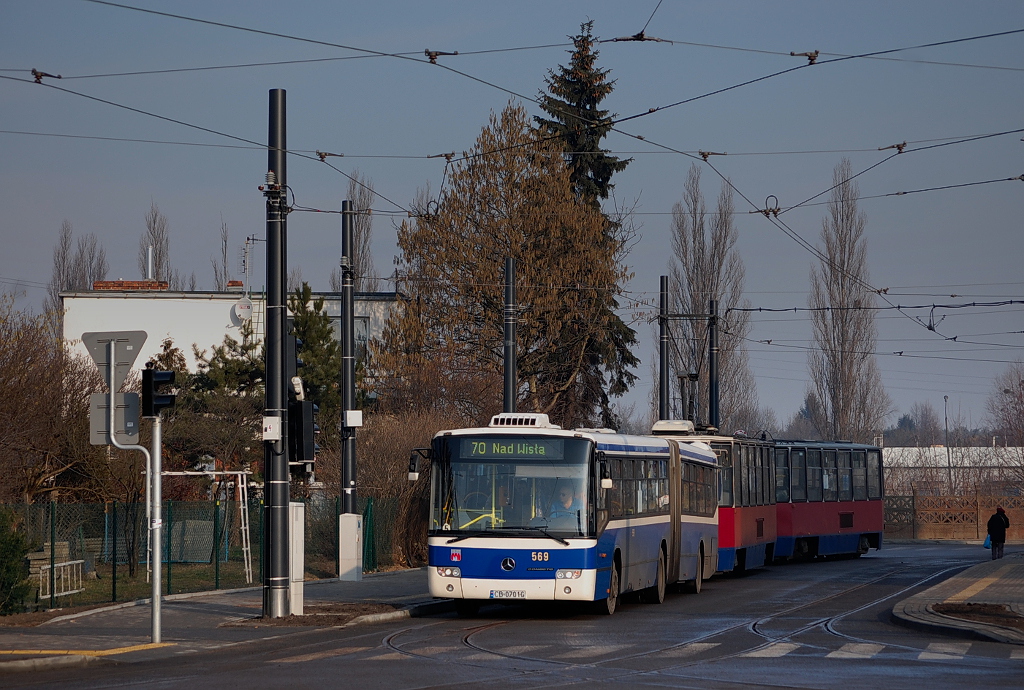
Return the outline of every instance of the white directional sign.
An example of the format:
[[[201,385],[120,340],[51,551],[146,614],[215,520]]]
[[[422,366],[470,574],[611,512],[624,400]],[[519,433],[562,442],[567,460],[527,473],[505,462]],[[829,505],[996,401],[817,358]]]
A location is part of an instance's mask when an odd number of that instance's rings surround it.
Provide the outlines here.
[[[114,340],[115,346],[113,388],[115,392],[121,387],[147,338],[147,333],[143,331],[125,331],[121,332],[91,332],[82,334],[82,340],[99,369],[104,378],[104,382],[109,385],[110,378],[109,343]]]

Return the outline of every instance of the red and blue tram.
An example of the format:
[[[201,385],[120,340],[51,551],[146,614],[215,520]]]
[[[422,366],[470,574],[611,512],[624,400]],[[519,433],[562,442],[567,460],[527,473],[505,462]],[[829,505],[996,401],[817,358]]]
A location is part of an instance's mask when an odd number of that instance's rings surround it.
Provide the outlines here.
[[[870,548],[881,549],[884,517],[881,449],[875,446],[842,442],[775,440],[774,445],[776,527],[777,532],[774,556],[778,558],[865,554]]]

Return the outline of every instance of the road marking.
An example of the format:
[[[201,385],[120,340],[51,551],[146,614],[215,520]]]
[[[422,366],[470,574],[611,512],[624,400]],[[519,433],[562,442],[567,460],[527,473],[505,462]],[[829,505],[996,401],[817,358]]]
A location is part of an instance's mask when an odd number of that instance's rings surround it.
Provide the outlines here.
[[[963,658],[970,648],[972,643],[933,643],[929,644],[926,650],[919,654],[918,660],[958,660]]]
[[[525,654],[543,649],[547,649],[547,647],[543,645],[525,645],[521,646],[516,646],[505,648],[498,649],[498,653],[514,656]]]
[[[176,643],[149,643],[138,645],[101,650],[64,650],[44,649],[22,650],[0,650],[0,655],[35,655],[58,656],[90,656],[101,657],[172,646]]]
[[[420,655],[431,656],[442,654],[451,654],[460,651],[465,651],[467,648],[463,646],[452,646],[432,646],[420,648],[409,648],[410,651]]]
[[[372,649],[375,647],[351,647],[345,648],[335,649],[283,658],[275,660],[275,662],[284,663],[299,663],[318,660],[338,656],[342,656]]]
[[[1016,567],[1016,564],[1007,564],[988,576],[980,579],[976,582],[957,593],[946,599],[944,603],[954,603],[963,602],[982,591],[995,582],[999,580],[1002,574],[1007,571]]]
[[[827,658],[850,659],[869,659],[873,657],[884,648],[884,645],[865,643],[848,643],[843,645],[840,649],[832,652],[826,655]]]
[[[798,648],[800,645],[792,643],[778,642],[769,645],[763,648],[740,654],[741,657],[762,658],[773,658],[783,656]]]
[[[598,646],[593,646],[577,648],[565,653],[554,655],[554,658],[565,659],[594,657],[613,653],[625,649],[630,648],[634,645],[602,645]]]
[[[668,649],[658,653],[659,656],[676,657],[693,656],[720,646],[720,643],[691,643]]]
[[[369,661],[379,661],[402,660],[411,659],[412,657],[396,652],[386,652],[378,655],[366,657],[364,660]]]

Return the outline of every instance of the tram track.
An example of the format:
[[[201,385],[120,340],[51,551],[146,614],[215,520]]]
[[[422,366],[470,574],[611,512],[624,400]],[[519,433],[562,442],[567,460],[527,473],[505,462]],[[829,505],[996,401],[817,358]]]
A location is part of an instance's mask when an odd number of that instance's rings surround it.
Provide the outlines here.
[[[672,660],[671,667],[677,668],[730,659],[762,649],[820,627],[830,634],[845,640],[869,642],[843,633],[835,629],[834,624],[846,617],[903,594],[951,571],[963,568],[963,563],[931,573],[896,591],[875,599],[852,610],[817,618],[783,635],[774,635],[764,629],[770,622],[844,597],[913,569],[911,565],[891,569],[867,581],[786,608],[767,616],[739,621],[733,624],[708,631],[685,641],[628,654],[607,657],[591,662],[576,662],[518,653],[512,653],[494,648],[480,641],[479,637],[499,627],[513,625],[516,621],[504,620],[474,627],[463,633],[460,638],[461,646],[470,651],[512,661],[553,666],[557,668],[580,667],[601,667],[626,661],[660,656],[689,645],[704,643],[736,631],[745,630],[764,640],[761,644],[749,646],[723,654],[686,661]],[[393,651],[415,658],[435,658],[418,652],[400,642],[400,637],[417,628],[410,628],[388,635],[383,644]],[[446,659],[447,662],[470,667],[489,667],[489,662],[461,660],[456,657]],[[543,673],[543,670],[531,670],[530,673]]]

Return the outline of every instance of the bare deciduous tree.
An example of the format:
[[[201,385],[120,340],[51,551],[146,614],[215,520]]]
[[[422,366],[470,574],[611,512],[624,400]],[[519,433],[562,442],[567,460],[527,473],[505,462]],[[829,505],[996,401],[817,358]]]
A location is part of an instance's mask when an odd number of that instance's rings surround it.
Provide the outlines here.
[[[58,241],[54,248],[52,273],[43,310],[48,316],[57,336],[62,336],[62,320],[60,292],[74,290],[90,290],[95,281],[105,279],[108,268],[104,250],[93,233],[79,237],[73,253],[71,248],[73,231],[71,223],[64,219],[59,232]]]
[[[365,292],[372,292],[380,290],[380,276],[375,267],[372,255],[372,205],[375,198],[373,181],[354,170],[349,180],[347,199],[352,203],[355,214],[353,218],[353,255],[354,286],[356,291]],[[334,267],[330,275],[330,289],[335,292],[340,292],[342,288],[342,275],[340,267]]]
[[[153,279],[170,282],[172,275],[172,269],[170,264],[169,249],[170,242],[167,219],[165,215],[160,212],[156,203],[152,201],[150,210],[146,213],[145,220],[146,229],[140,238],[138,256],[138,266],[141,277],[146,278],[148,269],[148,248],[153,247]]]
[[[220,255],[219,259],[211,258],[211,262],[214,274],[214,287],[216,291],[225,291],[227,288],[227,283],[231,278],[231,274],[228,262],[228,242],[229,234],[227,224],[222,217],[220,231]]]
[[[834,170],[834,183],[821,233],[822,248],[820,266],[812,266],[810,304],[814,339],[818,348],[809,353],[809,367],[813,387],[822,406],[824,428],[819,428],[819,433],[828,438],[870,442],[875,432],[880,430],[891,409],[891,400],[884,390],[875,357],[876,329],[872,308],[874,300],[869,284],[866,241],[863,236],[867,217],[858,207],[859,190],[852,180],[850,160],[844,159]]]
[[[733,218],[733,197],[731,188],[723,183],[714,213],[708,213],[700,183],[700,168],[694,165],[689,170],[683,189],[683,200],[673,206],[672,244],[674,257],[669,269],[673,285],[670,295],[672,311],[684,314],[707,314],[711,299],[718,301],[721,318],[719,371],[721,428],[729,432],[741,429],[755,431],[775,426],[773,412],[760,409],[755,385],[743,343],[749,329],[749,313],[729,310],[746,305],[742,297],[745,273],[742,261],[736,248],[737,233]],[[679,376],[697,373],[696,417],[699,421],[708,422],[708,331],[706,318],[672,321],[670,326],[674,348],[670,351],[671,381],[675,385]],[[681,418],[689,415],[685,408],[686,393],[676,414]]]

